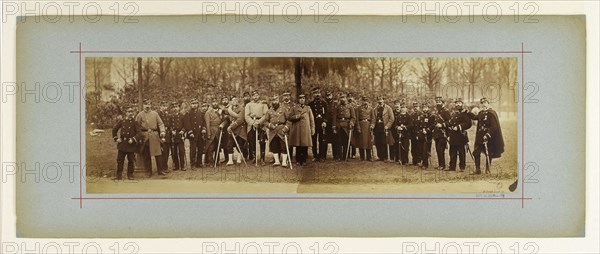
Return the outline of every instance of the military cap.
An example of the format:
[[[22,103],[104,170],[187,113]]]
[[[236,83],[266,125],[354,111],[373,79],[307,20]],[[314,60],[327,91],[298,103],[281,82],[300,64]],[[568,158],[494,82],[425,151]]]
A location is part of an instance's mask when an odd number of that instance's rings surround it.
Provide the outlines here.
[[[274,101],[278,100],[279,98],[279,96],[275,95],[273,96],[272,96],[271,100]]]
[[[332,95],[332,92],[329,90],[328,89],[325,93],[327,97],[328,96]]]
[[[224,99],[228,99],[229,101],[230,97],[228,95],[224,95],[220,98],[223,100]]]
[[[378,95],[377,98],[377,100],[384,99],[385,99],[385,96],[383,95]]]
[[[127,112],[131,111],[135,111],[135,106],[133,105],[126,105],[125,107],[125,111]]]
[[[250,93],[248,92],[244,92],[243,95],[243,97],[250,96]]]
[[[161,101],[160,104],[162,106],[167,106],[170,104],[166,101]]]
[[[394,104],[403,104],[402,100],[400,99],[398,99],[394,101]]]
[[[201,106],[203,107],[207,107],[208,105],[209,104],[205,101],[203,101]]]
[[[144,99],[143,102],[143,104],[150,104],[152,101],[149,99]]]
[[[489,103],[489,100],[485,97],[483,97],[480,99],[480,103],[484,103],[485,102]]]
[[[291,95],[290,92],[286,92],[288,91],[284,92],[281,94],[284,96],[290,96]]]
[[[179,106],[179,103],[176,101],[172,102],[171,103],[170,105],[173,107],[178,106]]]
[[[315,93],[320,93],[320,88],[316,87],[312,89],[312,93],[314,94]]]
[[[423,107],[429,107],[429,104],[426,102],[424,102],[420,105]]]
[[[443,100],[442,96],[436,96],[435,99],[436,102],[439,101],[443,102]]]
[[[191,99],[190,103],[193,104],[198,104],[198,100],[196,98],[192,98],[194,99]]]
[[[366,101],[367,99],[368,101],[368,97],[364,95],[361,97],[361,99]]]
[[[407,104],[403,102],[401,102],[400,105],[402,108],[407,108]]]
[[[415,102],[412,103],[413,107],[419,106],[419,103],[415,101]]]
[[[346,93],[340,93],[339,98],[346,98],[347,97]]]
[[[258,90],[254,90],[253,92],[252,90],[252,95],[259,95],[259,94]]]
[[[306,97],[305,94],[301,94],[297,97],[300,99],[301,98],[305,98]]]
[[[463,102],[462,99],[463,98],[456,98],[454,102],[456,103],[459,102]]]

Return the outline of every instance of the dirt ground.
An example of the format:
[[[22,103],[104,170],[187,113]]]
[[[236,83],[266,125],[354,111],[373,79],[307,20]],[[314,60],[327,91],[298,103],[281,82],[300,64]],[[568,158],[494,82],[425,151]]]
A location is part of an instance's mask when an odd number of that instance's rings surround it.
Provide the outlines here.
[[[505,142],[505,152],[501,158],[492,162],[492,173],[473,176],[468,173],[474,170],[474,161],[467,154],[467,169],[463,172],[453,172],[439,171],[432,168],[424,170],[414,166],[403,166],[395,163],[377,162],[364,162],[357,159],[351,159],[347,162],[335,162],[330,158],[324,162],[309,162],[307,166],[302,167],[294,165],[294,170],[282,167],[245,165],[206,167],[184,171],[173,171],[166,177],[153,176],[149,179],[141,169],[136,170],[134,181],[112,181],[116,167],[116,145],[113,141],[109,130],[99,136],[86,136],[86,178],[87,193],[457,193],[508,192],[508,186],[517,178],[517,130],[516,121],[505,121],[501,123]],[[471,150],[473,149],[474,133],[473,127],[469,132]],[[434,148],[432,148],[431,164],[437,166]],[[445,159],[449,161],[447,150]],[[267,155],[267,160],[273,158]]]

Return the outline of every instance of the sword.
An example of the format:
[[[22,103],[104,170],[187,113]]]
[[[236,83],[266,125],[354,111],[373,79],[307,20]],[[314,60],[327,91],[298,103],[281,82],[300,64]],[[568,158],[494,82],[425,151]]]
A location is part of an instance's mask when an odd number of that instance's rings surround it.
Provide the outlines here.
[[[352,135],[352,130],[353,132],[352,128],[350,128],[349,133],[349,135],[347,149],[345,161],[347,161],[349,156],[350,156],[350,143]]]
[[[286,146],[287,154],[289,162],[290,169],[293,170],[293,165],[291,164],[293,164],[291,160],[291,156],[290,154],[288,141],[287,134],[284,134],[284,137]]]
[[[258,166],[259,155],[260,151],[260,146],[258,140],[258,128],[256,127],[254,127],[255,131],[255,166]],[[256,121],[256,117],[253,117],[254,121]]]
[[[466,144],[465,145],[466,149],[473,161],[474,161],[474,156],[473,156],[469,146],[469,143],[468,143]]]
[[[489,158],[489,152],[487,144],[487,141],[483,143],[484,147],[485,147],[486,155],[486,164],[487,162],[486,169],[486,174],[489,173],[490,173],[491,163],[490,159]]]
[[[386,143],[387,157],[389,163],[390,160],[390,155],[389,146],[387,142],[388,135],[388,131],[386,131],[386,140],[385,145]]]
[[[233,132],[231,133],[234,141],[237,147],[241,157],[242,157],[242,159],[245,165],[248,166],[246,162],[242,152],[239,144],[236,138],[235,132],[234,134]]]
[[[214,157],[215,158],[214,161],[214,167],[216,167],[218,160],[218,156],[220,152],[219,149],[220,151],[220,147],[222,136],[222,131],[220,127],[219,130],[219,134],[220,132],[218,143],[217,149]]]

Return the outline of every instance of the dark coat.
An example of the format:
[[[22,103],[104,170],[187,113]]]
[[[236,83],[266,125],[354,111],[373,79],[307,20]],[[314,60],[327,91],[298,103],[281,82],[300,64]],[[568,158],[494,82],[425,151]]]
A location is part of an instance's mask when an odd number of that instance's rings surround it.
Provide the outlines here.
[[[241,138],[245,140],[247,140],[247,125],[245,119],[245,106],[243,105],[234,105],[228,109],[229,113],[231,117],[231,122],[230,126],[232,130],[232,131],[236,136]]]
[[[291,122],[287,121],[285,113],[287,112],[280,106],[276,111],[274,108],[269,109],[269,110],[263,119],[262,125],[269,129],[268,136],[269,142],[272,142],[274,137],[277,136],[282,140],[285,140],[285,136],[291,128]]]
[[[182,143],[185,137],[184,118],[184,116],[178,113],[178,114],[173,113],[169,115],[168,116],[166,122],[166,129],[167,129],[165,137],[167,143]],[[183,134],[180,133],[183,132]]]
[[[322,132],[322,124],[323,122],[327,123],[328,118],[327,114],[329,113],[327,106],[328,106],[324,99],[316,99],[307,104],[311,108],[315,121],[315,127],[318,132]]]
[[[354,126],[356,122],[356,116],[354,108],[352,106],[339,104],[333,112],[333,117],[334,121],[333,126],[337,132],[345,131],[348,136],[350,132],[350,125]],[[358,125],[357,128],[361,128]]]
[[[436,121],[435,123],[436,116],[433,114],[429,112],[422,112],[418,122],[417,139],[421,140],[424,139],[430,142],[432,138],[432,134],[435,129],[435,127]]]
[[[401,135],[401,139],[408,139],[411,137],[410,132],[410,130],[412,130],[413,123],[412,122],[412,118],[408,113],[406,114],[400,114],[399,112],[395,112],[394,124],[392,126],[392,132],[394,136],[395,139],[399,140]]]
[[[115,142],[120,137],[123,142],[117,143],[117,149],[124,152],[135,152],[139,150],[138,146],[143,144],[142,141],[143,137],[142,136],[140,124],[132,118],[128,119],[121,120],[116,124],[112,130],[112,135]],[[132,143],[129,144],[130,139]]]
[[[286,119],[292,122],[292,126],[290,132],[290,136],[289,145],[291,146],[312,147],[312,136],[315,132],[315,126],[314,117],[311,109],[307,106],[302,107],[301,105],[297,104],[290,109],[286,114]]]
[[[473,118],[478,121],[475,141],[475,145],[482,145],[484,141],[484,136],[488,136],[488,147],[490,158],[499,158],[504,151],[504,142],[502,132],[497,114],[494,110],[490,109],[480,111],[478,115]]]
[[[433,136],[432,134],[433,139],[437,139],[446,138],[446,127],[451,117],[450,113],[445,107],[440,110],[438,110],[435,114],[435,124],[439,124],[442,126],[440,127],[434,127],[433,132]]]
[[[471,116],[470,118],[469,113],[464,110],[462,111],[455,111],[452,115],[447,125],[447,134],[449,137],[449,144],[454,146],[467,144],[469,140],[466,132],[472,125]],[[453,130],[455,126],[458,130]]]
[[[193,139],[200,138],[201,136],[201,132],[202,130],[206,130],[205,117],[205,113],[198,109],[192,109],[185,115],[184,120],[184,129],[187,131],[186,136],[189,138]],[[193,133],[193,138],[192,136]]]

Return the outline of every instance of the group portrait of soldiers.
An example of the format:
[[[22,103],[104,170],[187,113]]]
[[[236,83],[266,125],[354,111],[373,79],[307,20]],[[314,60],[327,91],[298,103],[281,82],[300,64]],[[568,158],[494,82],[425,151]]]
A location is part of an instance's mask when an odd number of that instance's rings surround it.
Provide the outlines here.
[[[265,166],[269,164],[293,169],[293,165],[306,166],[311,148],[313,164],[331,160],[342,162],[361,161],[377,161],[449,171],[465,171],[467,152],[476,165],[472,174],[482,174],[481,161],[483,153],[486,174],[490,171],[492,159],[499,158],[504,151],[504,141],[497,113],[491,108],[488,98],[483,98],[469,110],[460,98],[452,100],[454,106],[450,110],[441,96],[435,97],[435,105],[426,101],[409,103],[404,99],[388,100],[383,94],[374,98],[364,95],[357,101],[351,93],[326,91],[323,96],[320,88],[312,88],[309,102],[306,94],[299,94],[294,101],[289,91],[278,94],[261,95],[258,91],[244,92],[241,98],[229,95],[212,96],[208,101],[201,102],[195,98],[187,101],[159,102],[155,111],[151,100],[143,100],[143,110],[137,113],[134,105],[124,106],[124,117],[113,127],[112,136],[117,145],[117,164],[116,179],[121,180],[125,158],[127,158],[127,179],[133,179],[135,152],[141,155],[147,176],[152,176],[152,157],[155,162],[157,175],[167,176],[173,171],[193,170],[204,167],[243,165]],[[476,124],[474,147],[471,153],[467,130],[473,127],[474,120]],[[438,166],[431,165],[431,153],[434,148]],[[449,164],[445,164],[448,149]],[[267,163],[267,144],[270,155]],[[185,141],[189,144],[186,152]],[[169,157],[172,162],[169,170]]]

